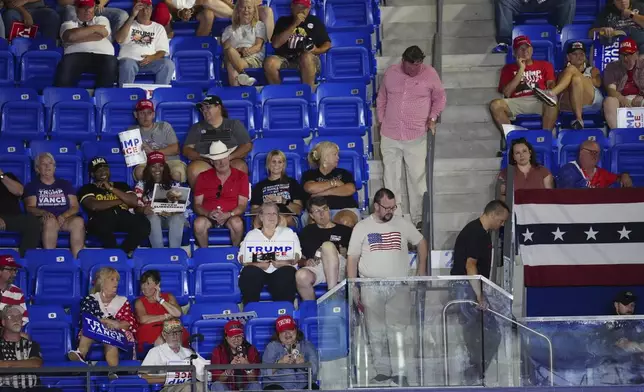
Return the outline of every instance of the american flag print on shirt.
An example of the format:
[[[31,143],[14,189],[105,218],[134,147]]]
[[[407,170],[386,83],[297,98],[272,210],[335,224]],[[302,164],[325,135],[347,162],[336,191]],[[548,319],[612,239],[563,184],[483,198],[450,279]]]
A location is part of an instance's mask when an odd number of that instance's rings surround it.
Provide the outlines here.
[[[368,234],[367,238],[371,252],[377,251],[388,250],[401,250],[401,236],[400,232],[388,232],[386,233],[372,233]]]

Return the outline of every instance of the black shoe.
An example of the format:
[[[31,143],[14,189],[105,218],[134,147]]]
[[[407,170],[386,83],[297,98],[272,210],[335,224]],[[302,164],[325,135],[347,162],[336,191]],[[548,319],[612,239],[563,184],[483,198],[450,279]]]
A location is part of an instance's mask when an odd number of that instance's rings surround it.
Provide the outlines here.
[[[407,377],[403,376],[393,376],[391,379],[394,383],[400,387],[409,387],[409,383],[408,382]]]
[[[582,121],[575,119],[575,120],[571,122],[571,128],[576,130],[580,130],[584,129],[584,126],[583,121]]]
[[[508,44],[504,43],[499,43],[494,49],[493,47],[492,53],[507,53],[508,51]]]
[[[502,151],[497,151],[496,156],[498,158],[502,158],[503,154]]]
[[[382,374],[378,374],[372,379],[379,382],[382,382],[391,379],[391,377]]]

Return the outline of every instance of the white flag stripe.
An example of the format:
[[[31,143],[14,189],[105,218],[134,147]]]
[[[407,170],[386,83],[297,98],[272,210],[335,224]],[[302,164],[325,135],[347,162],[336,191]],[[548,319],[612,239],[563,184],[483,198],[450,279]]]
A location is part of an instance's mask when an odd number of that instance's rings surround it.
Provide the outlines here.
[[[644,202],[642,203],[618,203],[596,204],[516,204],[514,209],[517,216],[517,222],[522,224],[575,223],[623,223],[644,220]]]
[[[546,266],[569,265],[598,265],[621,264],[641,264],[644,257],[644,244],[640,243],[616,243],[612,244],[568,244],[564,245],[560,244],[534,245],[529,246],[521,245],[520,250],[522,260],[525,266]]]

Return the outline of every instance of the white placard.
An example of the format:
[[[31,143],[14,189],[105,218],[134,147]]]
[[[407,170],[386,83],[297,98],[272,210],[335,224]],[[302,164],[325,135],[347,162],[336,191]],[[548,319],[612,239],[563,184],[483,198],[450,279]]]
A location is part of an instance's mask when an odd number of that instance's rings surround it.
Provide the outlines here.
[[[189,371],[167,371],[165,385],[176,385],[183,384],[192,380],[192,373]],[[190,365],[190,360],[180,360],[178,361],[168,361],[167,364],[169,366],[173,365],[177,366],[181,366]]]
[[[618,108],[617,117],[617,128],[644,128],[644,107],[635,107],[631,108]]]
[[[145,152],[143,150],[143,144],[140,129],[136,128],[131,130],[125,131],[119,133],[119,139],[121,144],[121,148],[124,155],[127,167],[131,167],[146,163],[147,159]]]
[[[189,198],[190,192],[190,188],[186,187],[173,187],[168,190],[164,189],[161,184],[155,184],[153,192],[151,206],[155,213],[165,212],[170,213],[180,213],[185,212]]]
[[[527,128],[511,124],[502,124],[503,132],[506,138],[507,138],[507,136],[510,132],[518,130],[528,130]]]
[[[269,253],[275,253],[275,260],[292,260],[295,258],[294,245],[292,241],[251,241],[249,242],[245,242],[243,251],[244,257],[244,263],[250,263],[253,259],[253,254],[257,254],[261,259],[261,255]]]
[[[146,98],[151,100],[154,90],[158,88],[170,88],[173,86],[169,85],[155,84],[133,83],[127,83],[122,85],[125,88],[140,88],[146,91]]]
[[[244,324],[249,320],[253,318],[257,318],[257,314],[255,311],[249,312],[225,313],[221,314],[202,314],[202,320],[225,320],[229,321],[234,320],[242,322]]]

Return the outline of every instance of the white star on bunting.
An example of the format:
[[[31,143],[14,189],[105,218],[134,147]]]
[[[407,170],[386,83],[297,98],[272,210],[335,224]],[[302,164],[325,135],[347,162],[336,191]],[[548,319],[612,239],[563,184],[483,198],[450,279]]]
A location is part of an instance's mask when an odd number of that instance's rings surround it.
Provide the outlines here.
[[[524,238],[524,243],[528,241],[533,241],[532,237],[534,233],[535,232],[530,232],[528,228],[526,228],[526,232],[522,234]]]
[[[562,232],[558,226],[556,232],[551,232],[554,236],[553,242],[554,240],[555,242],[558,238],[559,239],[562,241],[564,241],[563,236],[566,232]]]
[[[593,230],[592,225],[589,230],[584,232],[587,236],[587,240],[590,240],[591,238],[595,240],[597,240],[596,236],[599,232]]]
[[[633,231],[629,230],[626,230],[625,226],[623,226],[622,230],[617,232],[620,234],[620,240],[624,238],[631,240],[630,239],[629,234]]]

